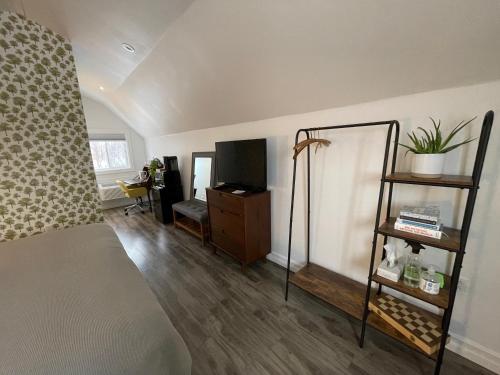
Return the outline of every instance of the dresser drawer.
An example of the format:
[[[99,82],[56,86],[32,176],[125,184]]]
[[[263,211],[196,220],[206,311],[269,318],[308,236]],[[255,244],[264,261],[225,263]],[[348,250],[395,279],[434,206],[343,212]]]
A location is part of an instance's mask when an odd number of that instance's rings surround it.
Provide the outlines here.
[[[238,215],[243,215],[243,202],[241,198],[233,195],[229,193],[225,193],[215,190],[207,190],[207,200],[211,206],[215,206],[220,208],[224,210],[224,211],[228,211]]]
[[[211,240],[215,245],[232,254],[240,259],[242,259],[245,253],[244,248],[244,238],[238,238],[233,236],[232,233],[227,231],[226,229],[211,225]]]
[[[232,234],[234,236],[232,237],[241,238],[244,240],[244,219],[242,215],[236,214],[232,212],[228,211],[216,206],[211,206],[209,214],[210,216],[210,224],[216,227],[223,229],[227,232]]]

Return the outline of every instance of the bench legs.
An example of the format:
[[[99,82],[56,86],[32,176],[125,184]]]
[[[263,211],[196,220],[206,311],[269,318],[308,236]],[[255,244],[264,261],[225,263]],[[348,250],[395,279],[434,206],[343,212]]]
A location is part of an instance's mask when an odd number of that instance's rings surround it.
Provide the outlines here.
[[[173,223],[175,228],[181,228],[201,239],[202,244],[203,248],[206,244],[206,239],[208,232],[208,227],[206,223],[196,221],[187,217],[192,223],[186,223],[183,216],[179,217],[177,211],[173,210]],[[199,226],[199,233],[194,224],[195,221]]]
[[[201,223],[200,221],[201,237],[202,245],[204,248],[205,244],[205,226],[202,221]]]

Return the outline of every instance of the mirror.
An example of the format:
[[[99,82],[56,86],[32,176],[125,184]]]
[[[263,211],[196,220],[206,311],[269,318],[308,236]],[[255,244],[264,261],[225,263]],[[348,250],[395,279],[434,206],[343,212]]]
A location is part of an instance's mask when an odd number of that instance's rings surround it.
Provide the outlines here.
[[[197,199],[206,202],[206,188],[215,185],[215,152],[194,152],[192,155],[191,184],[191,199]]]

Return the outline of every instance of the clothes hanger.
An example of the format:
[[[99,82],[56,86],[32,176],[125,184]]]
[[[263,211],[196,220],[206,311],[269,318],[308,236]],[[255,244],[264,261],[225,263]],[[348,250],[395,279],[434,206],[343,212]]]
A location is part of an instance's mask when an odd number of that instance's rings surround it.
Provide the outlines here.
[[[293,158],[296,159],[299,154],[307,147],[315,143],[316,143],[315,152],[316,154],[319,147],[320,148],[324,146],[327,147],[331,144],[331,141],[320,137],[320,136],[319,130],[313,131],[312,137],[309,138],[302,141],[298,143],[293,147],[294,153]]]

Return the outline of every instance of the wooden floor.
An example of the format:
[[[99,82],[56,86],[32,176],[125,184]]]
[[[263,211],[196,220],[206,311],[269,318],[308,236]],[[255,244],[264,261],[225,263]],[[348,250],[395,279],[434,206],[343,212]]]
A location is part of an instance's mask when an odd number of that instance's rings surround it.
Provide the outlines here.
[[[242,274],[239,264],[223,254],[214,255],[210,247],[201,247],[200,240],[171,225],[164,225],[156,221],[151,213],[123,215],[121,208],[105,211],[106,221],[115,229],[129,256],[141,271],[174,325],[185,341],[192,355],[194,375],[225,374],[265,375],[270,374],[432,374],[435,362],[368,327],[364,350],[357,346],[360,323],[291,285],[289,302],[284,301],[284,270],[270,262],[252,265]],[[447,350],[441,374],[488,374],[492,373]]]

